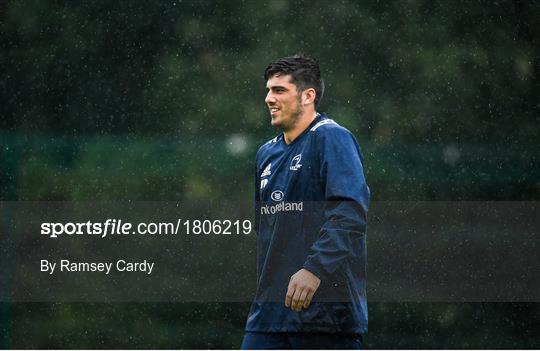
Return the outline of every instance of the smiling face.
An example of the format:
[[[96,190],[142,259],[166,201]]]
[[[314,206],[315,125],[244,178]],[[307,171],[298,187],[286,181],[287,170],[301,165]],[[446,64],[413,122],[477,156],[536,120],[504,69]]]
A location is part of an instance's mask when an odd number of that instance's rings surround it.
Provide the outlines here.
[[[285,132],[293,129],[303,112],[302,103],[302,94],[297,91],[296,85],[290,82],[291,78],[291,75],[276,74],[268,79],[266,86],[268,91],[266,96],[265,101],[270,111],[272,125],[279,128]]]

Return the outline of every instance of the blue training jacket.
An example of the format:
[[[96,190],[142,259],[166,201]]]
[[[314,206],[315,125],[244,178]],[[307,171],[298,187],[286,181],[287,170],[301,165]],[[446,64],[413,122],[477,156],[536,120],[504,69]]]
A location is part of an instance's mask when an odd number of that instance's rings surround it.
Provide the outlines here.
[[[255,230],[257,234],[257,292],[247,320],[246,331],[255,332],[321,332],[366,333],[368,320],[366,296],[366,220],[370,195],[364,176],[361,153],[357,141],[351,133],[326,116],[318,114],[316,118],[306,130],[287,146],[282,133],[260,147],[256,158],[255,199]],[[303,267],[320,278],[321,282],[309,308],[297,313],[284,305],[285,297],[290,277]]]

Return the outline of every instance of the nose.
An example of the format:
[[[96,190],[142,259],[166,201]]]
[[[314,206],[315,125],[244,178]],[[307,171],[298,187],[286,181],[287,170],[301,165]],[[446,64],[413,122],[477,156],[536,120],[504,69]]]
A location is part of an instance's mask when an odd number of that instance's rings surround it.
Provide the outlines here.
[[[276,100],[272,92],[273,91],[268,91],[268,92],[265,99],[265,103],[268,104],[273,104],[277,101]]]

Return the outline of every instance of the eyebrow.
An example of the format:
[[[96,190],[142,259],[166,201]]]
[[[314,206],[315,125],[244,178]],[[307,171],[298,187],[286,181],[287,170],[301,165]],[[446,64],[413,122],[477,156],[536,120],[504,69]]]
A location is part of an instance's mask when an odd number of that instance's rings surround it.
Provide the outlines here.
[[[267,91],[270,90],[274,90],[279,89],[288,90],[285,86],[277,85],[275,85],[273,86],[268,87],[267,85],[266,89]]]

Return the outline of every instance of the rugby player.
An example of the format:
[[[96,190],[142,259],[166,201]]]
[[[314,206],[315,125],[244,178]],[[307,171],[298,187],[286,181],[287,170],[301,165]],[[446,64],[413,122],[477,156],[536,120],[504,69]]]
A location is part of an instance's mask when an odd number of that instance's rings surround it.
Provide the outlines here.
[[[366,218],[371,194],[364,178],[362,155],[356,139],[348,130],[317,110],[323,96],[324,85],[317,60],[300,55],[278,59],[269,65],[264,72],[267,91],[265,102],[270,112],[271,124],[282,132],[261,146],[256,157],[255,192],[255,230],[257,234],[257,291],[247,319],[242,349],[362,349],[362,334],[366,333],[368,324],[366,293]]]

